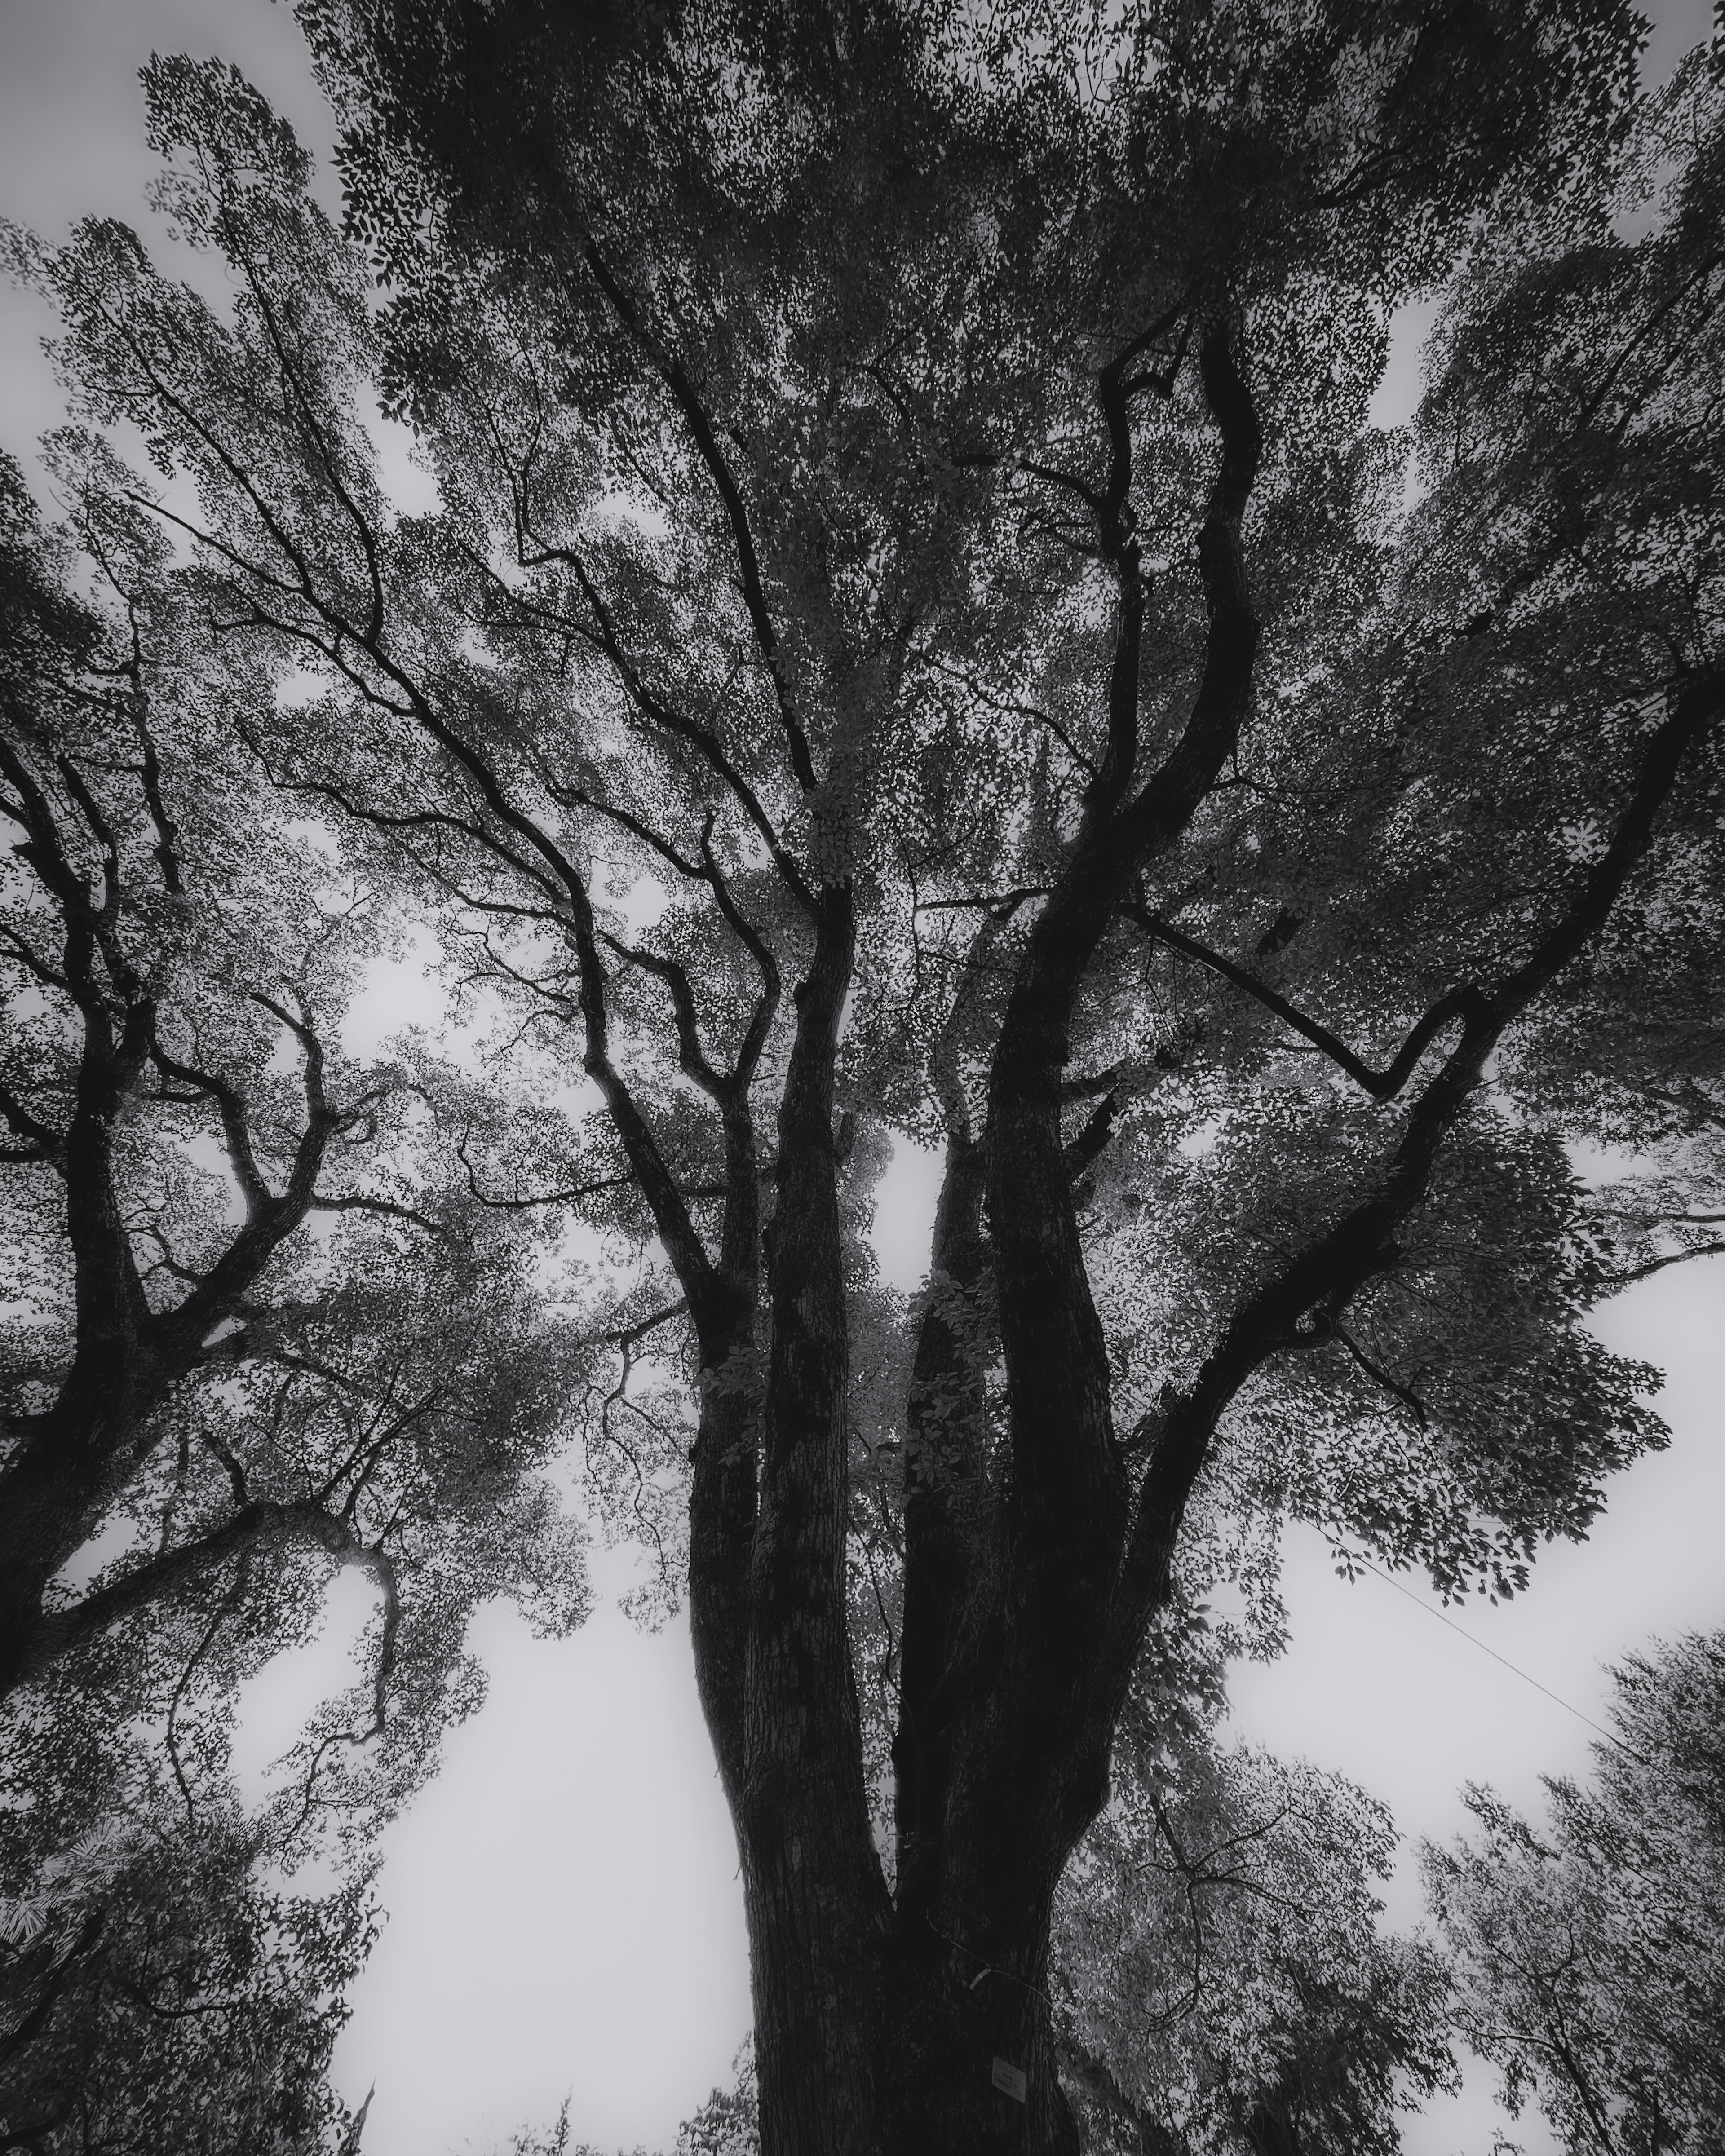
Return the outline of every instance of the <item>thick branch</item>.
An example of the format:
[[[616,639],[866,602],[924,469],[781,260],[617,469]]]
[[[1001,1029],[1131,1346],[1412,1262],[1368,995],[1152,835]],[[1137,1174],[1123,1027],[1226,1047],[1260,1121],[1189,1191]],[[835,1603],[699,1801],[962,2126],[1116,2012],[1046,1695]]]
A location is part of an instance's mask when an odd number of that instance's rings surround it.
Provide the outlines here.
[[[67,1609],[43,1614],[25,1648],[20,1675],[40,1675],[55,1661],[126,1618],[200,1580],[236,1554],[266,1541],[281,1538],[312,1540],[332,1554],[341,1554],[355,1539],[349,1527],[316,1503],[253,1501],[203,1535],[137,1566]]]
[[[1395,1235],[1425,1196],[1435,1161],[1506,1030],[1599,932],[1651,839],[1655,819],[1672,789],[1684,754],[1725,709],[1725,674],[1710,673],[1686,680],[1647,745],[1634,788],[1609,846],[1527,958],[1490,989],[1471,988],[1461,1039],[1414,1103],[1404,1133],[1375,1188],[1250,1294],[1238,1306],[1189,1388],[1160,1404],[1140,1435],[1153,1443],[1151,1462],[1137,1499],[1117,1653],[1127,1667],[1150,1614],[1167,1592],[1175,1535],[1219,1417],[1250,1377],[1273,1353],[1317,1336],[1307,1326],[1310,1312],[1327,1312],[1332,1321],[1365,1281],[1396,1261]]]

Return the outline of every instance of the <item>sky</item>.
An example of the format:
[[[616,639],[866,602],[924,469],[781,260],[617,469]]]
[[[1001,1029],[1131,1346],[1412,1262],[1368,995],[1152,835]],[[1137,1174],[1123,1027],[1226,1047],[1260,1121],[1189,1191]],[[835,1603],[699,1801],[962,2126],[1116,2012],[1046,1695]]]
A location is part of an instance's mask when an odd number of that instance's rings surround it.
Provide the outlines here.
[[[575,2138],[604,2147],[669,2147],[679,2121],[721,2082],[749,2024],[747,1955],[735,1849],[696,1699],[685,1624],[645,1635],[603,1603],[624,1567],[600,1557],[601,1609],[572,1640],[539,1644],[506,1609],[485,1612],[474,1634],[491,1680],[486,1705],[448,1740],[439,1774],[388,1835],[380,1895],[390,1914],[336,2054],[337,2082],[355,2102],[375,2083],[366,2156],[485,2156],[523,2123],[550,2121],[567,2093]],[[1584,1773],[1609,1690],[1606,1664],[1660,1636],[1724,1622],[1725,1270],[1702,1261],[1639,1284],[1599,1313],[1608,1344],[1662,1366],[1671,1445],[1619,1476],[1589,1542],[1542,1555],[1529,1593],[1512,1604],[1448,1612],[1416,1584],[1337,1579],[1321,1537],[1297,1530],[1288,1537],[1283,1581],[1292,1643],[1281,1660],[1235,1674],[1231,1725],[1239,1736],[1350,1776],[1391,1805],[1406,1840],[1403,1865],[1385,1891],[1390,1921],[1418,1918],[1411,1842],[1462,1827],[1461,1783],[1486,1781],[1522,1805],[1538,1807],[1540,1773]],[[136,72],[154,49],[234,59],[316,150],[332,138],[289,9],[275,0],[0,0],[0,213],[56,239],[76,215],[110,213],[141,223],[149,158]],[[259,1779],[341,1667],[365,1613],[352,1582],[332,1596],[324,1647],[276,1664],[247,1700],[240,1765]],[[35,301],[0,287],[0,442],[22,457],[61,409],[39,341],[50,324]],[[904,1146],[880,1189],[875,1245],[886,1276],[913,1289],[926,1265],[937,1162]],[[1409,2156],[1487,2156],[1494,2123],[1488,2071],[1475,2070],[1461,2099],[1435,2105],[1404,2133]],[[1430,308],[1415,302],[1393,325],[1391,367],[1373,415],[1389,424],[1411,411]],[[1658,0],[1645,72],[1658,80],[1709,26],[1705,0]],[[379,1037],[424,1011],[429,994],[412,961],[377,980],[365,1029]],[[1533,2118],[1514,2129],[1531,2156],[1550,2147]]]

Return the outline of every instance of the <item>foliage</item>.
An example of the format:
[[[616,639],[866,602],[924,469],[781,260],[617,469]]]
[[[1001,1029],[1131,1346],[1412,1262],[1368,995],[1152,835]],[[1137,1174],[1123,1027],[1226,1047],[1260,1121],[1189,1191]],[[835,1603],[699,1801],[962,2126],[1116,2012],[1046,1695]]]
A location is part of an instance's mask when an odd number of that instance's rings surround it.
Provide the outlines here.
[[[1613,1738],[1595,1746],[1592,1784],[1547,1779],[1548,1827],[1532,1826],[1487,1789],[1467,1793],[1480,1836],[1422,1851],[1428,1895],[1458,1975],[1457,2025],[1474,2050],[1501,2068],[1503,2101],[1513,2114],[1533,2099],[1568,2149],[1714,2151],[1725,2134],[1725,2086],[1717,2035],[1725,2011],[1725,1634],[1689,1635],[1614,1670]]]
[[[736,2079],[731,2088],[716,2089],[679,2128],[673,2156],[758,2156],[759,2143],[757,2096],[751,2043],[746,2039],[735,2061]],[[553,2125],[542,2133],[526,2128],[512,2136],[506,2156],[603,2156],[603,2153],[585,2143],[576,2146],[570,2141],[569,2102],[566,2099]],[[638,2148],[634,2156],[645,2156],[645,2151]]]
[[[586,1351],[536,1294],[527,1252],[483,1199],[469,1158],[451,1157],[434,1065],[352,1064],[334,1038],[388,914],[362,886],[342,889],[318,833],[277,813],[234,731],[276,685],[212,635],[201,575],[176,566],[107,452],[68,433],[57,444],[86,564],[114,613],[75,604],[11,480],[16,584],[43,621],[59,608],[58,660],[20,632],[3,752],[24,842],[14,854],[4,942],[23,987],[7,1033],[13,1278],[8,1521],[33,1608],[16,1612],[27,1671],[173,1595],[275,1578],[281,1606],[255,1636],[285,1645],[317,1604],[282,1583],[298,1563],[356,1563],[372,1573],[387,1609],[379,1676],[415,1670],[434,1696],[459,1660],[462,1614],[486,1593],[521,1593],[553,1627],[577,1621],[583,1606],[578,1549],[542,1471],[567,1435],[567,1399]],[[57,1576],[80,1550],[85,1593]]]
[[[284,685],[223,635],[202,572],[181,560],[105,446],[68,428],[49,447],[69,521],[46,531],[12,463],[0,464],[0,806],[20,834],[0,885],[6,998],[0,1051],[8,1214],[0,1528],[6,1543],[0,1850],[9,1902],[4,2116],[20,2147],[334,2148],[349,2128],[323,2076],[348,1982],[370,1942],[365,1889],[378,1829],[435,1766],[441,1730],[483,1691],[465,1635],[479,1602],[506,1593],[542,1630],[566,1632],[585,1615],[584,1537],[553,1475],[596,1345],[535,1278],[532,1249],[476,1178],[496,1152],[468,1126],[449,1132],[451,1086],[432,1060],[350,1058],[341,1042],[373,961],[395,947],[389,903],[339,870],[326,832],[259,789],[244,726]],[[321,1633],[334,1574],[362,1573],[373,1599],[352,1686],[322,1702],[277,1768],[264,1810],[244,1816],[228,1763],[239,1689],[275,1656]]]
[[[1024,2060],[1030,2146],[1073,2145],[1045,1990],[1057,1883],[1076,1848],[1098,1877],[1248,1834],[1266,1799],[1289,1810],[1192,1920],[1250,1976],[1160,2044],[1099,2021],[1087,2051],[1196,2143],[1300,2119],[1387,2147],[1391,2069],[1435,2076],[1430,1964],[1364,1943],[1384,1825],[1356,1795],[1250,1759],[1191,1765],[1164,1798],[1148,1765],[1106,1812],[1109,1753],[1179,1711],[1143,1684],[1146,1644],[1219,1573],[1243,1578],[1255,1640],[1273,1639],[1276,1522],[1304,1516],[1461,1591],[1517,1592],[1543,1540],[1585,1535],[1612,1474],[1660,1438],[1640,1368],[1603,1352],[1584,1324],[1628,1218],[1704,1226],[1712,1085],[1677,984],[1717,971],[1725,652],[1717,603],[1720,65],[1704,59],[1651,110],[1632,97],[1635,20],[1615,0],[1093,8],[504,4],[305,0],[300,11],[343,121],[347,231],[323,216],[292,135],[231,69],[165,59],[146,74],[161,206],[230,295],[213,306],[111,222],[15,253],[61,314],[60,362],[80,422],[142,440],[156,473],[97,490],[187,550],[170,575],[267,694],[226,699],[220,752],[439,942],[454,1012],[520,1115],[418,1050],[390,1083],[389,1162],[457,1159],[454,1198],[394,1195],[385,1295],[319,1301],[388,1415],[398,1324],[422,1357],[453,1214],[526,1307],[580,1255],[622,1275],[594,1338],[556,1335],[520,1434],[531,1468],[557,1392],[591,1402],[601,1512],[657,1544],[665,1594],[688,1582],[698,1680],[739,1842],[754,1952],[763,2145],[997,2145],[976,2058]],[[460,1524],[424,1542],[429,1699],[460,1701],[461,1565],[513,1563],[460,1505],[460,1476],[413,1447],[403,1500]],[[892,1131],[946,1147],[929,1287],[907,1310],[875,1280],[861,1229]],[[1365,424],[1390,305],[1443,279],[1447,304],[1415,428],[1388,439]],[[1600,1194],[1573,1162],[1631,1127],[1662,1145],[1658,1183]],[[1323,1845],[1326,1904],[1356,1958],[1242,1914],[1311,1882]],[[383,484],[376,413],[411,423],[429,503],[405,515]],[[1632,240],[1611,220],[1662,159],[1672,192]],[[462,1364],[456,1424],[485,1425],[499,1389]],[[395,1640],[386,1585],[372,1731]]]
[[[1330,2148],[1394,2152],[1400,2144],[1395,2115],[1454,2079],[1445,2027],[1449,1980],[1440,1959],[1424,1941],[1381,1936],[1373,1881],[1389,1876],[1396,1839],[1385,1810],[1343,1779],[1243,1747],[1220,1748],[1214,1727],[1224,1704],[1202,1616],[1167,1631],[1127,1708],[1116,1744],[1113,1796],[1070,1866],[1055,1910],[1056,2020],[1070,2088],[1094,2150],[1178,2152]]]
[[[230,1817],[186,1829],[148,1810],[121,1806],[31,1873],[26,1893],[0,1902],[0,1992],[8,2029],[0,2066],[0,2140],[43,2156],[104,2149],[139,2156],[168,2148],[228,2156],[242,2148],[268,2156],[339,2156],[356,2145],[353,2121],[327,2087],[328,2056],[347,2014],[341,1995],[363,1960],[375,1927],[363,1879],[334,1894],[299,1894],[259,1877],[259,1840]],[[6,1871],[12,1875],[21,1840],[11,1820],[4,1834]]]

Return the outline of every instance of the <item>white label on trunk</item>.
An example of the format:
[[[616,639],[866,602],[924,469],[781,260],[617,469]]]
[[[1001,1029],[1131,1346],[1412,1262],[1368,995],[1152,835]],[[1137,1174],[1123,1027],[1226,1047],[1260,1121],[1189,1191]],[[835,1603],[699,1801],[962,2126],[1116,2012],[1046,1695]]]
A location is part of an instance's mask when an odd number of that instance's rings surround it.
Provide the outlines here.
[[[1018,2102],[1024,2103],[1027,2101],[1027,2084],[1024,2072],[997,2056],[992,2061],[992,2085]]]

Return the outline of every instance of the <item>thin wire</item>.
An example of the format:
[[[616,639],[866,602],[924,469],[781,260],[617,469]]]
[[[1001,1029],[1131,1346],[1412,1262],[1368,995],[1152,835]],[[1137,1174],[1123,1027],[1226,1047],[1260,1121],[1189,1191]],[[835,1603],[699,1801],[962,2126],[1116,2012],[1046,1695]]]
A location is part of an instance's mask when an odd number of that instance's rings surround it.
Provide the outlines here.
[[[1009,1971],[991,1964],[963,1943],[947,1933],[925,1917],[928,1929],[973,1961],[982,1964],[978,1974],[966,1987],[973,1992],[987,1976],[999,1974],[1041,2001],[1053,2012],[1052,2002],[1046,1993]]]
[[[1620,1738],[1461,1626],[1358,1553],[1345,1550],[1348,1562],[1370,1572],[1425,1611],[1598,1732],[1643,1767],[1651,1764]]]

